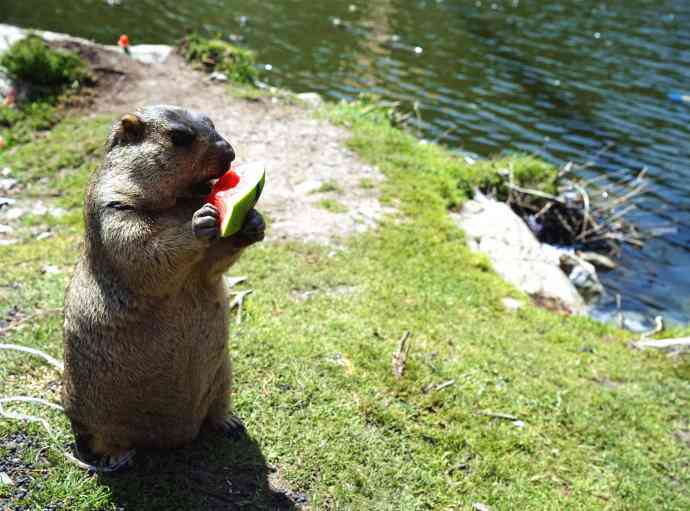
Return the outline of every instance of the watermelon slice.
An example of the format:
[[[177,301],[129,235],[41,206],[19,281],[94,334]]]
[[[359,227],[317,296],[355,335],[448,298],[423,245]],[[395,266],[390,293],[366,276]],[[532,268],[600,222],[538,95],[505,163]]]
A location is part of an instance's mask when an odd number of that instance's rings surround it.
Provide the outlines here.
[[[220,214],[220,237],[227,237],[236,233],[240,230],[247,215],[257,202],[263,189],[265,181],[265,166],[261,161],[233,166],[216,182],[206,200],[217,208]]]

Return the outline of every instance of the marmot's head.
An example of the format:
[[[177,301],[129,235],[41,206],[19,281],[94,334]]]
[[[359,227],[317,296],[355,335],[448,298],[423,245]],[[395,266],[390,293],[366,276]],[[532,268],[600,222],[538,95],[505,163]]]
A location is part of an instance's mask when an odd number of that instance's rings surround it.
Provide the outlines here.
[[[143,108],[135,113],[127,114],[114,123],[106,148],[104,171],[104,188],[99,186],[102,198],[109,202],[116,202],[129,207],[149,209],[165,209],[174,206],[177,198],[191,195],[194,189],[203,191],[209,181],[222,175],[228,168],[235,155],[231,144],[218,133],[208,115],[169,105],[157,105]]]

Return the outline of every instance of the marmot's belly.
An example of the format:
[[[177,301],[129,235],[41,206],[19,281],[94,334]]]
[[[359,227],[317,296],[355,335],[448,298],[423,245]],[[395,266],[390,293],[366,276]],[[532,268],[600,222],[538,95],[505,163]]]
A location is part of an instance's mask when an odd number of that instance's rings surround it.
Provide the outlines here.
[[[69,416],[81,422],[88,430],[101,433],[107,432],[142,446],[171,447],[189,442],[196,436],[220,385],[228,378],[227,325],[227,310],[224,302],[192,299],[186,301],[176,300],[175,307],[162,308],[135,321],[123,321],[118,327],[89,332],[91,337],[87,338],[77,333],[76,342],[69,343],[70,334],[66,331],[66,350],[72,351],[66,359],[65,406]],[[84,371],[82,367],[103,368],[95,371]]]

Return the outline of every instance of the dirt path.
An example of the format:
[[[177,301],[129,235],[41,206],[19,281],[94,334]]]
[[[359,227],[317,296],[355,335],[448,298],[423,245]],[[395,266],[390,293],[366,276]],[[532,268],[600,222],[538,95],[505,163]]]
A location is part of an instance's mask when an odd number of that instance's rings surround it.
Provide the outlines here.
[[[98,46],[73,42],[63,44],[81,53],[98,71],[101,89],[91,109],[95,113],[113,113],[113,118],[147,104],[173,104],[205,112],[212,118],[217,127],[232,143],[237,153],[237,161],[263,160],[268,164],[267,186],[258,208],[270,219],[268,239],[334,242],[340,237],[372,227],[384,210],[377,199],[376,186],[361,186],[362,179],[374,184],[383,178],[376,169],[362,163],[345,145],[349,133],[324,121],[315,119],[305,107],[292,105],[267,97],[254,101],[233,97],[227,89],[232,86],[209,81],[208,76],[191,68],[179,55],[172,53],[163,64],[144,64]],[[318,204],[325,199],[337,202],[336,211],[328,210]],[[318,191],[324,183],[336,184],[337,190]]]

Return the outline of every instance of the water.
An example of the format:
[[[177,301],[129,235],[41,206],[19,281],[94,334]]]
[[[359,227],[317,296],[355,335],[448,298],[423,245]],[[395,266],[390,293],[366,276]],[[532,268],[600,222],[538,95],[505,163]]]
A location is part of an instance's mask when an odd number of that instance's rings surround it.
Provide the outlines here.
[[[671,227],[673,231],[649,242],[642,250],[624,249],[620,267],[602,276],[610,295],[598,306],[598,314],[610,313],[616,292],[621,294],[624,308],[685,323],[690,321],[690,107],[670,100],[670,91],[690,92],[690,4],[687,0],[565,1],[524,0],[494,1],[435,0],[315,1],[303,0],[137,0],[107,1],[83,0],[0,0],[0,22],[67,32],[113,45],[122,32],[128,33],[132,42],[174,43],[189,30],[238,35],[246,45],[256,50],[267,81],[298,91],[316,91],[331,99],[349,98],[363,91],[376,92],[411,109],[414,102],[419,104],[421,136],[485,157],[506,150],[530,151],[555,163],[589,160],[610,142],[611,149],[595,158],[588,175],[602,174],[605,182],[632,178],[643,168],[647,168],[651,187],[637,202],[639,210],[631,217],[643,227]]]

